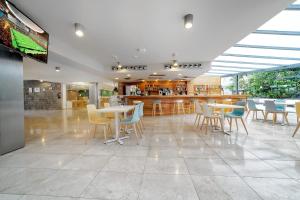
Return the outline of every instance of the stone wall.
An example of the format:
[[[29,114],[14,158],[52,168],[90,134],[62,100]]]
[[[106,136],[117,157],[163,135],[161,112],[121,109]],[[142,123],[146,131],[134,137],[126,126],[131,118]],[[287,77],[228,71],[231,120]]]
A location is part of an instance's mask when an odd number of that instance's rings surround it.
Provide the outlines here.
[[[61,83],[47,82],[42,82],[35,80],[25,80],[24,83],[24,109],[27,110],[53,110],[62,109],[61,87]]]

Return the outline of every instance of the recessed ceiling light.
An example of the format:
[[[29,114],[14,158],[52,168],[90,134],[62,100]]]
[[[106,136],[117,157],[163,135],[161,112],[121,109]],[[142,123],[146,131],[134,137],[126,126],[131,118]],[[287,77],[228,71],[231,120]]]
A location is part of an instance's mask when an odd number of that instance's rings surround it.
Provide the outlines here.
[[[192,14],[188,14],[184,16],[184,25],[186,29],[188,29],[192,28],[193,24],[193,15]]]
[[[43,82],[43,80],[40,80],[40,82]]]
[[[132,75],[128,74],[127,73],[127,77],[130,77]]]
[[[75,34],[79,37],[83,37],[84,35],[84,28],[81,24],[77,23],[76,23],[74,24],[75,28]]]
[[[179,73],[178,76],[182,76],[183,75]]]
[[[56,72],[60,72],[61,68],[57,66],[56,65],[55,70]]]
[[[114,79],[119,80],[119,78],[117,77]]]
[[[153,72],[153,75],[157,75],[157,72]]]
[[[158,81],[158,79],[154,80],[157,81]]]

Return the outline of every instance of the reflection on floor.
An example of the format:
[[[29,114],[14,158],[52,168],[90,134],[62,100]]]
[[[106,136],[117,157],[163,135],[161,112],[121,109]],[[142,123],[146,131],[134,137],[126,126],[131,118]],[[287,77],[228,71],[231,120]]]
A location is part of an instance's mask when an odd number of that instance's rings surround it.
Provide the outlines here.
[[[234,130],[230,136],[217,132],[205,134],[193,127],[193,115],[145,118],[146,129],[140,146],[135,145],[135,136],[126,141],[123,146],[115,144],[104,145],[100,127],[96,137],[85,144],[84,136],[89,130],[85,111],[39,111],[35,112],[26,112],[26,147],[17,151],[0,157],[0,200],[12,200],[16,199],[29,200],[73,200],[77,199],[160,200],[235,199],[266,199],[270,200],[281,199],[300,200],[300,133],[294,140],[291,136],[295,125],[295,118],[290,116],[291,126],[284,126],[248,119],[247,124],[250,136],[246,135],[241,125],[239,131]]]

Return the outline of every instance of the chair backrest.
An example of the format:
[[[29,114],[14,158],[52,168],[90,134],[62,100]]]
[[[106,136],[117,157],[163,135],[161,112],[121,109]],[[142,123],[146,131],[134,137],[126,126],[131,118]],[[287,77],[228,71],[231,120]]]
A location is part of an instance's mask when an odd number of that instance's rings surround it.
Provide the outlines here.
[[[282,110],[283,112],[286,108],[286,106],[284,105],[277,105],[276,103],[283,103],[287,102],[283,99],[276,99],[275,102],[275,105],[277,110]]]
[[[277,111],[275,102],[272,100],[265,100],[265,104],[264,102],[265,106],[265,111],[268,112],[276,112]]]
[[[91,124],[95,119],[96,117],[96,106],[93,104],[89,104],[87,105],[88,119]]]
[[[203,113],[201,103],[200,105],[199,101],[195,101],[195,112],[198,113]]]
[[[155,99],[157,100],[153,100],[153,104],[160,104],[161,102],[161,100],[159,99]]]
[[[300,118],[300,101],[295,103],[296,113],[297,117]]]
[[[205,103],[202,105],[203,115],[206,117],[211,117],[213,114],[213,109],[209,107],[207,103]]]
[[[144,115],[143,108],[144,110],[144,102],[142,102],[138,104],[139,106],[139,117],[143,117]]]
[[[135,108],[130,122],[133,123],[138,122],[140,118],[140,107],[142,107],[138,104],[139,105],[135,105]]]
[[[254,100],[247,100],[249,110],[257,110],[256,104]]]
[[[234,105],[242,106],[245,108],[234,108],[232,112],[232,114],[236,115],[237,116],[243,116],[245,111],[246,102],[244,101],[239,101]]]

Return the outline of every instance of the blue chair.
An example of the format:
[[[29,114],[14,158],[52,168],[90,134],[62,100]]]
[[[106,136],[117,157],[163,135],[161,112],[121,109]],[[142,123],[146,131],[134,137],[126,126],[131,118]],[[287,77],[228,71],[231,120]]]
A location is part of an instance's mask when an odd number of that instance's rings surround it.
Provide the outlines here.
[[[253,112],[253,120],[254,118],[254,114],[257,120],[257,113],[258,111],[262,112],[262,113],[264,117],[264,110],[262,109],[257,108],[256,104],[254,100],[248,100],[247,102],[248,108],[248,112],[245,118],[247,119],[247,118],[251,111]]]
[[[228,118],[229,119],[230,127],[230,132],[232,128],[232,119],[235,119],[235,121],[237,129],[238,129],[238,124],[237,119],[240,119],[244,127],[247,134],[248,136],[248,131],[246,127],[245,123],[243,119],[243,116],[245,112],[245,108],[234,108],[232,112],[228,113],[225,114],[225,118]],[[235,105],[243,106],[244,107],[246,106],[246,102],[242,101],[238,101]]]
[[[137,141],[137,144],[139,144],[138,137],[139,139],[139,135],[141,136],[139,132],[140,132],[138,125],[138,123],[140,120],[140,105],[138,105],[140,104],[136,105],[132,116],[128,118],[121,120],[121,125],[123,125],[128,126],[128,125],[132,126],[133,129],[135,133]]]
[[[144,102],[139,103],[140,107],[139,108],[139,112],[140,122],[141,128],[144,128],[143,115],[144,117]]]
[[[286,108],[285,103],[286,101],[283,99],[276,99],[275,101],[275,105],[277,110],[285,111]]]
[[[289,124],[287,116],[288,115],[288,111],[287,113],[284,106],[284,110],[282,107],[278,107],[279,105],[276,106],[275,101],[271,100],[266,100],[265,103],[265,113],[266,111],[264,121],[266,121],[268,116],[268,114],[272,113],[273,115],[273,123],[274,125],[277,120],[277,114],[282,114],[283,116],[283,124],[285,119],[288,125]]]

